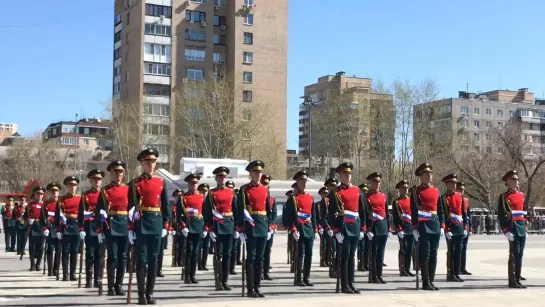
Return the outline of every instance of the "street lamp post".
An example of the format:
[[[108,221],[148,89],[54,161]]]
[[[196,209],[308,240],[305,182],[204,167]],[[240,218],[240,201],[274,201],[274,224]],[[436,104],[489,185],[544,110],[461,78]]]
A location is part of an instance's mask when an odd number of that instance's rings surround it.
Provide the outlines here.
[[[309,128],[308,133],[308,148],[309,164],[308,168],[309,172],[309,176],[312,177],[312,164],[311,166],[312,160],[312,122],[311,107],[319,105],[318,104],[318,102],[313,101],[311,96],[305,96],[299,97],[304,100],[303,101],[302,105],[307,107],[308,121]]]

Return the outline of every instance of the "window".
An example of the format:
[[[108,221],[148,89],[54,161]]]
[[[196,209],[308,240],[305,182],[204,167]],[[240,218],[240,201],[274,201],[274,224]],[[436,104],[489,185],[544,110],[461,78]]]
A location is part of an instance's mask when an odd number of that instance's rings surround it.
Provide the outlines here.
[[[168,154],[168,150],[167,145],[155,144],[149,144],[144,147],[149,148],[153,148],[157,150],[160,155],[166,155]]]
[[[157,135],[166,136],[170,134],[170,127],[167,125],[153,124],[149,124],[145,123],[143,126],[143,134],[152,135]]]
[[[247,25],[253,25],[253,14],[247,14],[244,19],[244,24]]]
[[[469,108],[465,106],[461,106],[460,111],[461,114],[468,114],[469,112]]]
[[[61,137],[61,144],[66,145],[77,145],[77,141],[76,137]]]
[[[244,32],[244,41],[243,43],[248,45],[252,45],[253,43],[253,33],[249,32]]]
[[[246,108],[244,109],[243,110],[243,121],[250,121],[252,116],[252,113],[250,108]]]
[[[121,31],[120,31],[114,34],[114,43],[116,43],[121,40]]]
[[[246,102],[252,102],[252,91],[243,90],[243,101]]]
[[[119,15],[115,16],[114,21],[114,27],[121,23],[122,19],[121,21],[121,14],[117,14]]]
[[[121,55],[121,47],[120,47],[114,50],[114,61],[118,59],[120,59]]]
[[[466,133],[462,133],[460,137],[461,139],[462,140],[468,140],[468,134]]]
[[[486,128],[490,128],[491,126],[491,122],[490,121],[486,121]]]
[[[225,45],[226,43],[226,36],[224,35],[220,35],[214,34],[213,39],[213,43],[216,45]]]
[[[509,110],[509,116],[510,118],[514,116],[514,111],[513,110]]]
[[[127,70],[125,73],[125,82],[128,82],[129,80],[129,73]]]
[[[247,71],[243,72],[243,82],[248,83],[252,83],[253,76],[252,72],[245,72]]]
[[[163,16],[169,18],[173,17],[172,16],[172,10],[170,6],[166,6],[150,4],[146,4],[145,9],[145,15],[158,17]]]
[[[503,110],[497,110],[497,116],[499,117],[503,117]]]
[[[204,78],[204,74],[203,70],[197,69],[186,69],[185,74],[186,78],[190,80],[203,80]]]
[[[486,147],[486,153],[487,153],[491,154],[492,152],[492,147]]]
[[[473,136],[474,141],[479,141],[480,137],[479,133],[474,133],[474,138]]]
[[[493,111],[489,108],[487,108],[486,111],[486,115],[487,115],[491,116],[492,112]]]
[[[503,147],[498,147],[497,153],[502,154],[503,152]]]
[[[156,24],[152,24],[146,23],[145,26],[145,34],[153,35],[166,36],[171,36],[171,26],[162,25]]]
[[[127,19],[126,24],[129,25],[130,23],[130,12],[128,12],[127,15]]]
[[[185,40],[196,41],[202,41],[202,42],[206,41],[206,33],[204,30],[188,29],[186,27],[185,32]]]
[[[114,82],[113,89],[113,93],[116,94],[120,92],[120,82],[116,82],[115,84]]]
[[[213,62],[219,64],[224,64],[225,62],[225,54],[223,53],[213,53]]]
[[[503,127],[503,122],[498,122],[498,129],[502,129]]]
[[[214,26],[225,26],[226,24],[226,18],[227,17],[223,16],[214,15],[213,19],[214,23]]]
[[[486,137],[486,141],[491,141],[491,134],[488,134],[487,132]]]
[[[245,130],[244,132],[243,130],[243,140],[246,141],[251,141],[251,135],[249,131]]]
[[[469,146],[467,145],[461,145],[461,151],[464,152],[468,152],[469,150]]]
[[[445,105],[445,113],[450,113],[451,111],[451,105],[447,105],[446,107]]]
[[[144,43],[144,61],[152,62],[167,63],[171,63],[171,46],[167,45],[156,44],[150,43]]]
[[[170,97],[171,92],[171,88],[170,85],[144,83],[144,87],[143,92],[144,90],[144,95],[155,96],[166,96]]]
[[[191,2],[198,3],[206,3],[206,0],[191,0]]]
[[[479,128],[480,127],[480,123],[479,120],[474,120],[474,124],[473,125],[475,128]]]
[[[114,68],[114,77],[117,76],[119,76],[121,73],[121,66],[119,65],[115,67]]]
[[[247,6],[254,5],[254,1],[252,0],[244,0],[244,5],[249,5]]]
[[[186,99],[203,99],[205,93],[204,89],[196,88],[190,88],[184,87],[184,94]]]
[[[476,152],[480,152],[480,146],[474,146],[473,150]]]
[[[170,106],[168,105],[156,104],[144,103],[143,106],[143,114],[146,115],[169,117],[170,115]]]
[[[214,3],[215,6],[221,7],[225,7],[227,2],[227,0],[215,0]]]
[[[243,52],[243,63],[246,64],[252,64],[253,62],[253,53],[251,52]]]
[[[144,74],[154,75],[169,76],[171,75],[171,68],[170,64],[161,64],[144,62]]]
[[[205,59],[205,52],[204,50],[190,49],[185,49],[185,58],[186,60],[199,61],[204,61]]]
[[[480,113],[480,109],[478,108],[474,108],[474,115],[479,115]]]
[[[203,120],[204,118],[204,110],[200,108],[196,107],[187,107],[185,111],[187,115],[188,119],[193,120]]]
[[[62,133],[75,133],[75,126],[73,125],[62,125]]]
[[[83,139],[84,146],[85,145],[89,145],[89,139]]]
[[[466,128],[468,125],[468,120],[466,119],[462,119],[461,122],[460,121],[462,127]]]
[[[84,128],[84,133],[82,134],[89,135],[90,133],[90,132],[89,128]]]
[[[190,21],[197,22],[206,21],[206,13],[198,11],[186,10],[185,13],[185,19],[186,21]]]

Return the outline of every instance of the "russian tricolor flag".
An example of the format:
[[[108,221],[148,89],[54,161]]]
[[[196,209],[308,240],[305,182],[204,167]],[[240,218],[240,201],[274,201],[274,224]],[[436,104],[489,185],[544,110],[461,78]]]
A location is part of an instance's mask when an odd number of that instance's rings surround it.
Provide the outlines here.
[[[302,212],[298,212],[298,218],[302,219],[306,219],[311,217],[311,215],[307,213]]]
[[[384,219],[384,217],[374,212],[372,214],[372,218],[374,221],[378,221],[376,220],[380,221]]]
[[[199,213],[198,209],[194,208],[188,208],[187,210],[187,214],[197,215]]]
[[[418,212],[418,220],[421,221],[426,221],[431,220],[432,216],[432,214],[431,212],[419,211]]]
[[[222,215],[218,212],[214,210],[212,212],[213,216],[213,220],[218,222],[221,223],[222,223],[224,219],[223,215]]]
[[[48,211],[48,218],[49,222],[53,222],[55,216],[55,212],[52,211]]]
[[[526,215],[527,213],[527,211],[512,210],[511,214],[513,218],[514,217],[522,217]]]
[[[61,211],[59,215],[60,221],[60,223],[66,227],[67,227],[67,218],[65,216]]]
[[[463,217],[461,215],[457,215],[452,213],[450,215],[452,221],[457,224],[463,224]]]
[[[410,215],[406,213],[402,213],[402,220],[408,223],[411,223],[412,221],[411,217]]]
[[[128,216],[130,221],[133,222],[140,220],[140,215],[139,211],[136,210],[136,207],[132,207],[129,212],[129,214]]]
[[[94,213],[89,211],[84,211],[84,220],[89,221],[94,220]]]
[[[243,215],[243,219],[247,222],[253,227],[255,227],[254,221],[249,212],[247,211],[249,210],[244,209]]]
[[[105,223],[107,229],[108,228],[109,230],[109,226],[107,220],[108,215],[107,214],[105,210],[101,209],[99,213],[100,213],[100,221],[103,223]]]
[[[343,218],[344,222],[348,222],[351,223],[358,219],[359,216],[357,212],[350,211],[348,210],[344,210],[344,214]]]

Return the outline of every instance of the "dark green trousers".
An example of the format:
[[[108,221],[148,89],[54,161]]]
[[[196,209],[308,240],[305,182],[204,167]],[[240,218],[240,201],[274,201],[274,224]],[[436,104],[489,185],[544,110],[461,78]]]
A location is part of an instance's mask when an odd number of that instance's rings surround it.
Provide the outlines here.
[[[420,232],[421,236],[419,238],[419,261],[422,268],[426,262],[428,266],[429,281],[433,282],[437,265],[437,253],[439,245],[440,238],[440,234],[428,234],[424,232]]]
[[[218,235],[215,242],[217,249],[215,252],[216,257],[220,257],[221,261],[221,268],[217,268],[222,270],[221,273],[222,282],[227,282],[229,273],[231,257],[233,237],[233,235]]]
[[[452,274],[457,275],[460,273],[461,257],[462,254],[463,236],[457,235],[456,236],[452,236],[450,240],[447,240],[447,244],[451,244],[451,258],[450,269],[452,273]]]
[[[368,262],[370,249],[369,248],[370,244],[367,235],[365,235],[363,240],[359,241],[361,242],[362,249],[363,263],[364,268],[367,268],[367,264]]]
[[[159,251],[158,259],[157,270],[158,273],[162,271],[164,256],[164,251],[168,246],[168,235],[161,239],[161,247]]]
[[[513,251],[515,263],[515,276],[518,281],[520,281],[523,256],[525,247],[526,237],[527,236],[516,236],[514,237],[513,246]]]
[[[126,248],[128,244],[128,236],[109,236],[106,240],[108,257],[107,258],[107,269],[108,285],[108,289],[113,289],[114,285],[121,287],[123,283],[124,273],[127,257]]]
[[[385,249],[388,237],[387,235],[375,235],[372,240],[372,262],[375,267],[373,268],[368,268],[375,270],[376,274],[375,276],[382,277],[384,258]]]
[[[157,271],[157,261],[160,249],[162,248],[161,234],[139,234],[136,239],[135,246],[136,269],[138,285],[138,290],[139,296],[146,294],[149,295],[153,295]]]
[[[85,264],[86,280],[89,281],[91,280],[92,275],[97,283],[100,275],[100,245],[98,241],[98,237],[96,236],[87,235],[84,239],[85,241]]]
[[[187,272],[190,276],[194,277],[196,273],[197,265],[198,258],[202,239],[202,233],[189,233],[187,237],[186,261]]]
[[[461,265],[461,270],[466,270],[467,251],[467,250],[469,235],[463,239],[462,246]]]
[[[414,236],[412,235],[404,235],[402,242],[402,250],[404,257],[404,265],[405,271],[410,271],[411,265],[412,254],[414,241]]]
[[[182,259],[183,254],[184,244],[184,238],[186,238],[182,235],[176,234],[173,238],[173,244],[176,244],[176,262],[178,267],[181,267],[183,262],[183,257]]]
[[[36,266],[38,267],[40,266],[43,255],[44,249],[44,238],[42,235],[34,236],[30,235],[29,238],[29,255],[31,266],[32,267]]]
[[[300,237],[298,241],[298,259],[299,271],[301,274],[301,264],[302,268],[303,279],[308,281],[310,274],[311,266],[312,262],[313,248],[314,237]]]
[[[25,249],[26,241],[26,227],[25,229],[21,229],[18,227],[16,227],[16,231],[17,249],[17,253],[20,254],[24,253]]]
[[[65,279],[69,274],[72,279],[74,279],[76,275],[77,262],[81,241],[80,234],[76,234],[74,235],[63,235],[62,240],[62,257],[63,279]],[[67,269],[70,268],[70,271]]]
[[[270,239],[266,241],[264,256],[263,272],[264,274],[268,274],[270,270],[271,258],[271,254],[273,243],[274,238],[274,234],[272,234]]]
[[[50,235],[46,240],[47,247],[47,251],[46,255],[47,257],[47,261],[48,275],[51,275],[50,276],[59,269],[62,251],[63,250],[58,248],[59,244],[59,240],[55,237],[53,237]]]
[[[341,272],[341,283],[344,288],[348,284],[354,284],[355,264],[355,259],[354,259],[358,244],[359,236],[349,236],[343,232],[344,238],[342,245]]]

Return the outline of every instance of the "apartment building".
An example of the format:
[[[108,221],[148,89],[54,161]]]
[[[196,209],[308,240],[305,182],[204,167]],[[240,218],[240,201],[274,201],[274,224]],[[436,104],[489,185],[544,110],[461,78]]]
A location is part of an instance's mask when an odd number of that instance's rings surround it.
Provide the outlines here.
[[[76,121],[61,121],[49,124],[43,134],[43,138],[50,141],[55,141],[59,143],[61,147],[69,149],[112,150],[111,122],[109,121],[98,118],[86,118]]]
[[[457,98],[451,98],[434,101],[414,106],[414,139],[416,147],[420,145],[440,146],[454,151],[465,152],[501,153],[505,149],[499,143],[494,141],[494,134],[505,127],[510,121],[521,121],[521,137],[525,145],[525,154],[530,158],[536,155],[541,155],[545,153],[545,105],[541,104],[539,100],[534,100],[534,94],[526,88],[522,88],[516,91],[508,90],[495,90],[477,94],[461,90]]]
[[[275,119],[272,127],[284,146],[278,149],[281,173],[285,174],[286,163],[287,59],[287,0],[115,0],[114,34],[113,100],[131,104],[136,108],[142,123],[142,146],[153,146],[168,154],[160,157],[162,163],[166,163],[174,172],[178,172],[180,156],[200,157],[198,152],[175,152],[169,145],[169,136],[189,133],[176,125],[176,107],[183,108],[183,102],[176,103],[177,97],[174,93],[183,91],[184,84],[225,76],[231,76],[236,92],[233,103],[244,102],[244,109],[237,108],[234,118],[242,118],[242,114],[266,104],[273,111],[270,115]]]
[[[17,133],[17,124],[11,123],[0,123],[0,144],[2,144],[5,139],[14,135]]]

